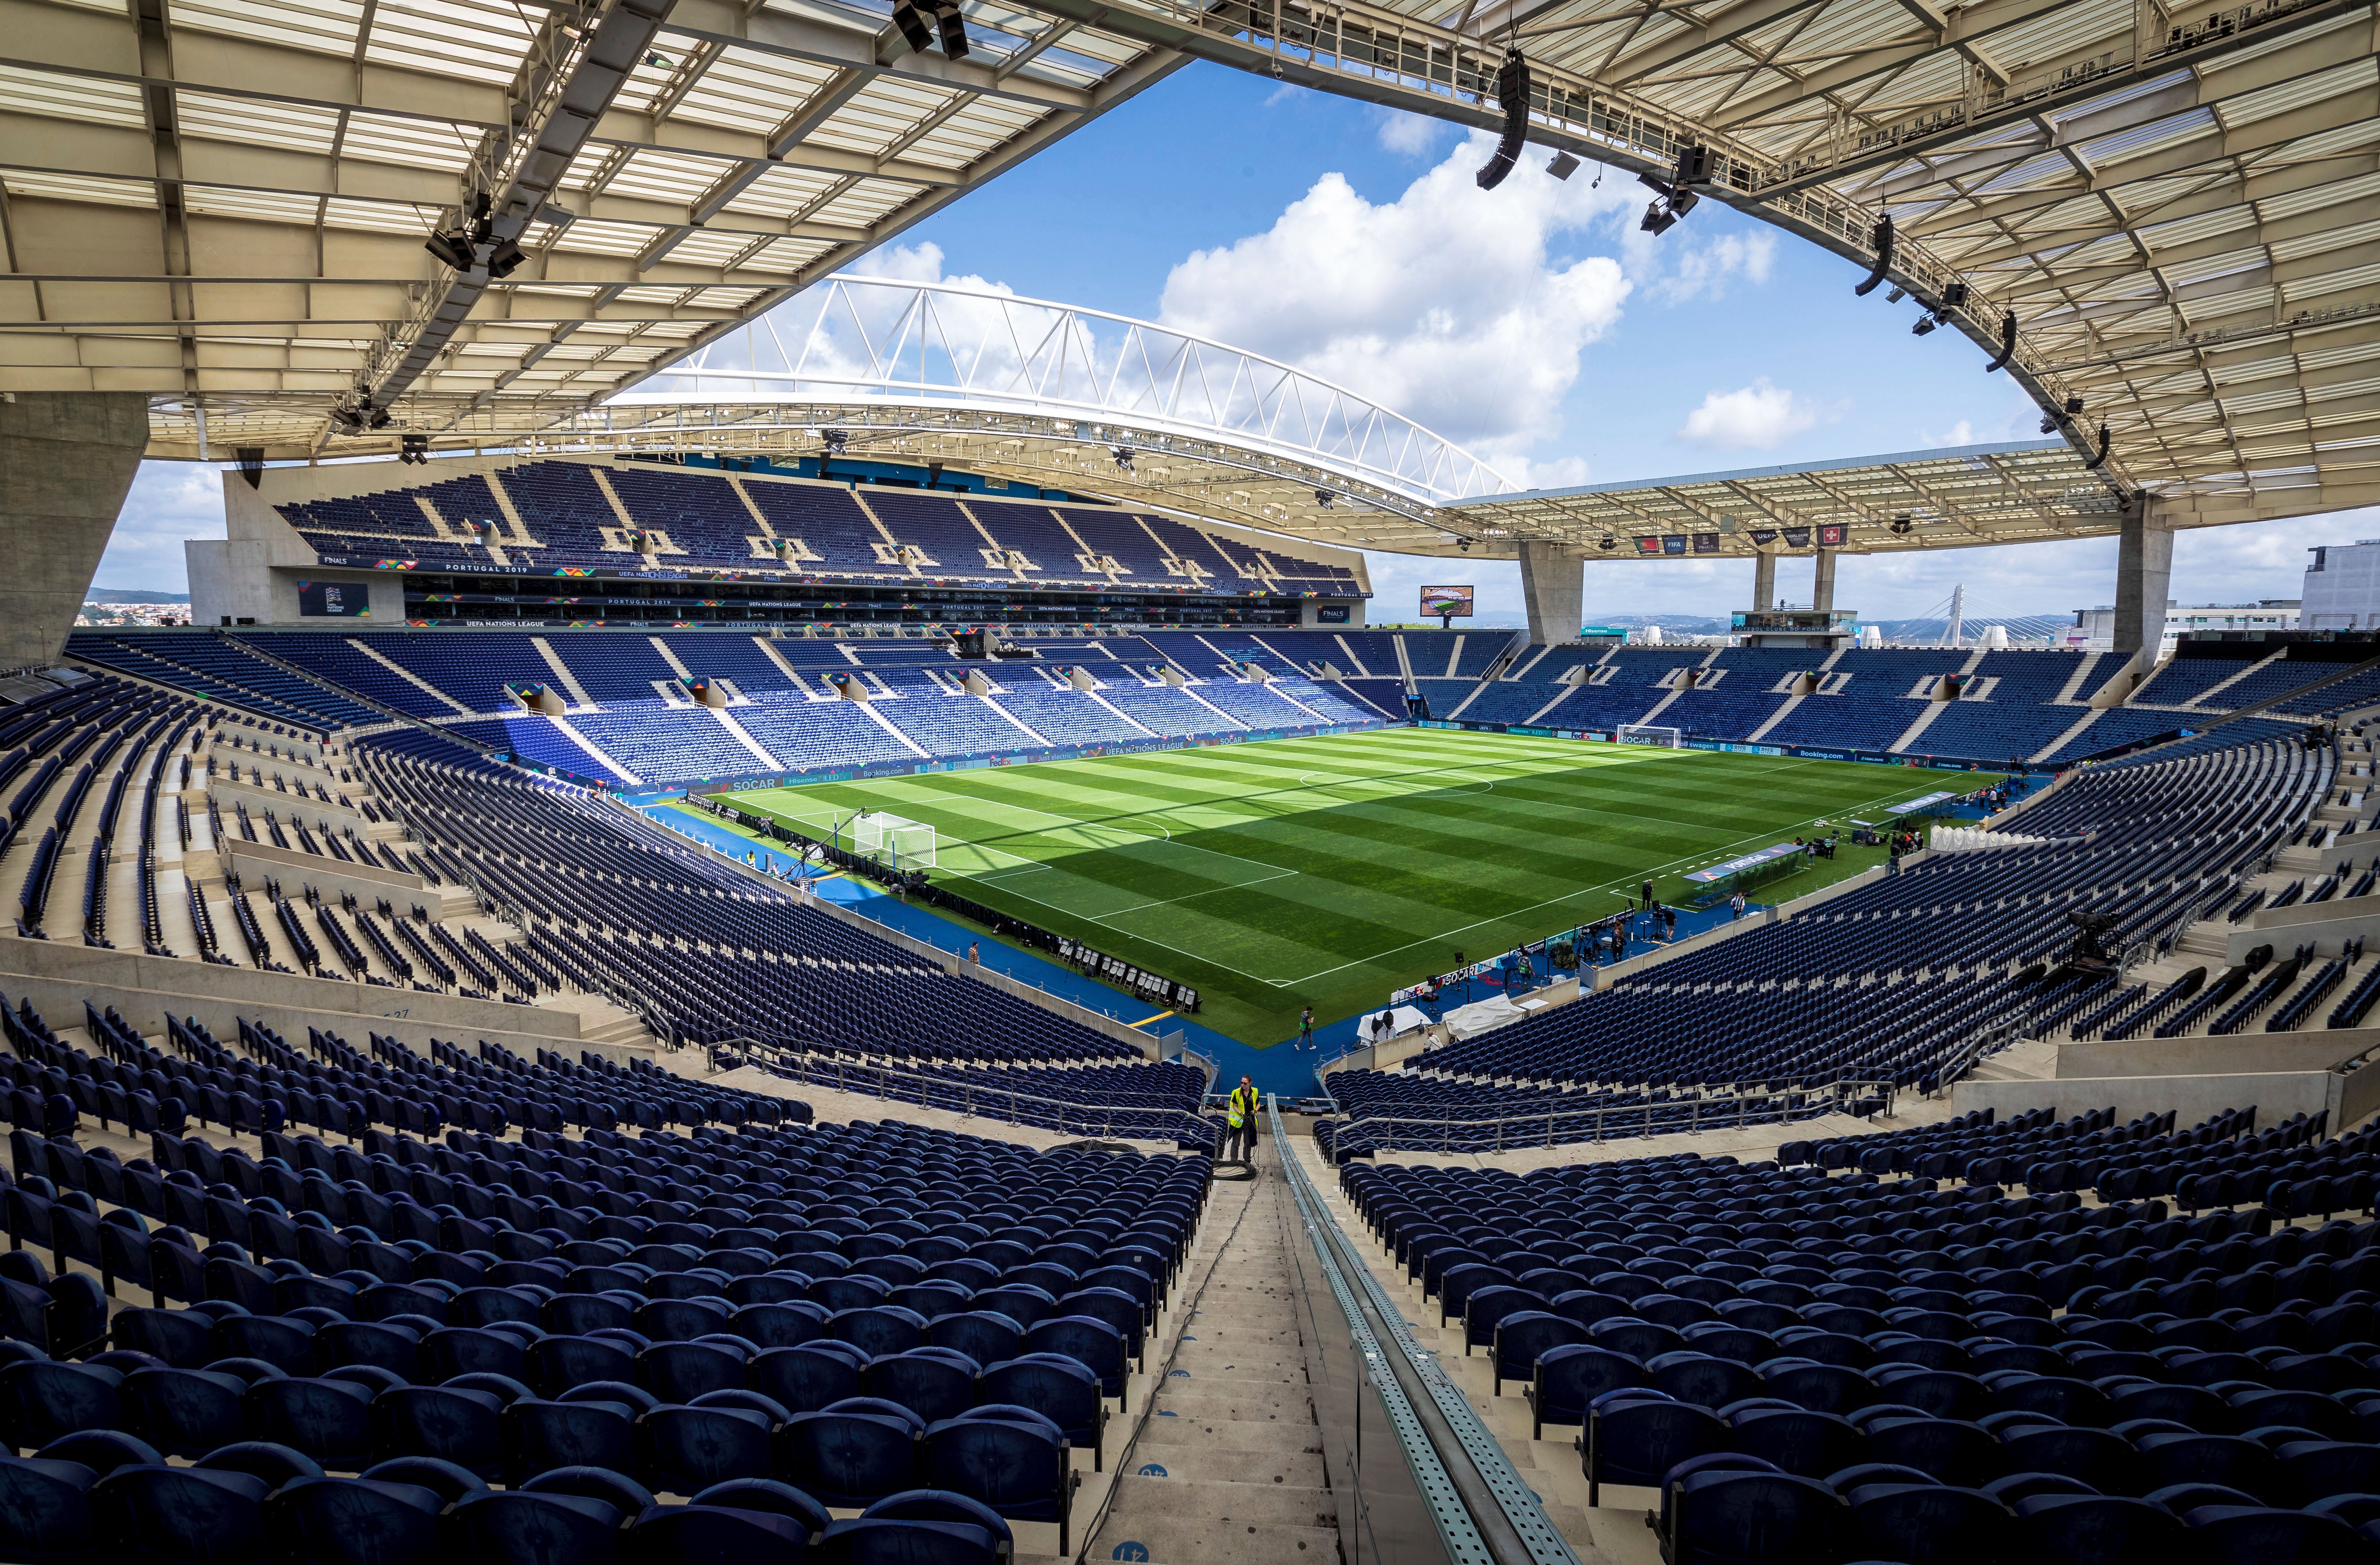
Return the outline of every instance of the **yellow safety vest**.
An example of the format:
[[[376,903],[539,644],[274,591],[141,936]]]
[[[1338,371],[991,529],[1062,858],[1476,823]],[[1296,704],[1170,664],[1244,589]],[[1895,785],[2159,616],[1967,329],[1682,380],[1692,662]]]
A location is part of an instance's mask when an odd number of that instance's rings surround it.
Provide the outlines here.
[[[1235,1130],[1243,1127],[1248,1118],[1253,1116],[1257,1109],[1256,1095],[1252,1089],[1235,1089],[1230,1097],[1227,1121],[1229,1127]]]

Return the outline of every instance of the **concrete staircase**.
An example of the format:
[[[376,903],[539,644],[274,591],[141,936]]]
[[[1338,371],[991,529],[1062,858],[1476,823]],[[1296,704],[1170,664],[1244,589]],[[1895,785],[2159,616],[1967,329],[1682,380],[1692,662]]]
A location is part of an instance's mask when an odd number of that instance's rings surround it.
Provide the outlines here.
[[[1340,1538],[1311,1394],[1287,1245],[1305,1242],[1272,1142],[1259,1138],[1254,1182],[1220,1182],[1201,1228],[1215,1238],[1209,1271],[1193,1295],[1182,1335],[1159,1380],[1150,1414],[1117,1467],[1111,1504],[1083,1559],[1149,1561],[1153,1565],[1337,1565]]]

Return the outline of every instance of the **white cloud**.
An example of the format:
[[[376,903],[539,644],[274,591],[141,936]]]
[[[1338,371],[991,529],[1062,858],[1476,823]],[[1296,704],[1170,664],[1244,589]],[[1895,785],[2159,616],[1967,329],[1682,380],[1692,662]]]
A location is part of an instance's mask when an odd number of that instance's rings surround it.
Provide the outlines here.
[[[950,285],[1004,295],[1014,291],[1005,283],[995,283],[977,274],[945,276],[943,269],[946,254],[937,243],[926,241],[914,246],[895,246],[871,251],[845,269],[853,274],[908,283],[946,283]]]
[[[1972,420],[1961,419],[1946,432],[1938,434],[1925,431],[1920,431],[1921,443],[1927,447],[1953,447],[1978,443]]]
[[[1383,107],[1377,112],[1378,121],[1377,133],[1379,145],[1386,150],[1408,157],[1426,157],[1435,149],[1447,124],[1432,117]]]
[[[1717,449],[1772,449],[1831,415],[1790,390],[1776,386],[1765,376],[1749,385],[1730,392],[1712,391],[1688,417],[1677,435],[1691,443]]]
[[[1615,259],[1553,259],[1558,236],[1588,228],[1633,199],[1616,187],[1597,191],[1585,181],[1557,182],[1528,159],[1494,192],[1479,190],[1473,176],[1493,143],[1474,134],[1391,202],[1371,203],[1337,174],[1325,175],[1265,232],[1189,256],[1168,275],[1160,316],[1163,322],[1282,360],[1342,384],[1423,423],[1518,478],[1527,448],[1559,431],[1562,400],[1580,372],[1582,351],[1613,327],[1632,285]]]
[[[1714,300],[1725,296],[1730,283],[1738,279],[1755,285],[1766,284],[1776,254],[1776,236],[1764,228],[1723,235],[1705,246],[1681,245],[1670,253],[1676,258],[1669,274],[1658,276],[1650,285],[1655,297],[1664,304],[1678,304],[1703,297]],[[1642,273],[1651,271],[1655,259],[1648,255],[1641,261],[1632,256],[1632,271]]]
[[[220,539],[225,536],[221,469],[206,464],[144,460],[122,507],[91,584],[99,588],[187,591],[184,540]]]

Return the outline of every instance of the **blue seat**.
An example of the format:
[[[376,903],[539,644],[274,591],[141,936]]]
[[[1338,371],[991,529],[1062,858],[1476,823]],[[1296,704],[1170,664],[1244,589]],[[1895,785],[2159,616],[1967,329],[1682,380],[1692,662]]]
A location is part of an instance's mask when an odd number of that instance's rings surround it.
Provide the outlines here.
[[[1785,1473],[1809,1477],[1820,1477],[1872,1458],[1864,1434],[1842,1416],[1797,1408],[1752,1408],[1730,1417],[1730,1448],[1767,1458]]]
[[[1849,1521],[1843,1502],[1822,1483],[1785,1474],[1718,1469],[1694,1473],[1682,1478],[1674,1494],[1664,1554],[1669,1565],[1779,1565],[1842,1559]]]
[[[111,1338],[117,1346],[145,1352],[173,1367],[196,1368],[225,1354],[218,1345],[213,1317],[200,1311],[133,1307],[119,1312],[111,1322]]]
[[[75,1461],[51,1458],[18,1459],[0,1457],[0,1558],[38,1565],[94,1560],[102,1538],[90,1503],[89,1492],[98,1477],[91,1469]]]
[[[2185,1515],[2193,1559],[2207,1565],[2366,1565],[2371,1557],[2369,1547],[2344,1521],[2330,1516],[2256,1506],[2217,1505],[2192,1508]]]
[[[899,1402],[929,1424],[959,1415],[977,1402],[980,1370],[974,1362],[954,1350],[927,1347],[873,1359],[861,1375],[862,1394]]]
[[[1016,1357],[1023,1352],[1024,1329],[1006,1316],[978,1308],[941,1316],[930,1321],[925,1337],[929,1345],[948,1348],[962,1353],[980,1365],[995,1364]]]
[[[218,1371],[155,1368],[134,1371],[117,1389],[123,1410],[123,1426],[169,1456],[196,1457],[236,1440],[245,1432],[244,1401],[249,1384],[237,1376]]]
[[[506,1490],[476,1494],[453,1506],[443,1520],[442,1535],[447,1547],[467,1559],[498,1565],[615,1565],[621,1511],[607,1501],[564,1494]]]
[[[88,1468],[97,1476],[103,1476],[121,1466],[138,1464],[164,1465],[164,1455],[135,1437],[116,1430],[92,1429],[64,1436],[49,1443],[34,1454],[42,1460],[69,1461]]]
[[[2041,1565],[2159,1565],[2187,1554],[2190,1541],[2181,1522],[2164,1508],[2142,1499],[2095,1495],[2036,1494],[2016,1499],[2011,1506],[2018,1518],[2015,1548],[2020,1557]]]
[[[407,1455],[433,1457],[453,1462],[492,1481],[504,1473],[500,1416],[506,1401],[493,1391],[448,1386],[431,1387],[408,1386],[383,1392],[373,1402],[376,1453],[383,1458]]]
[[[689,1495],[718,1483],[739,1478],[764,1478],[771,1474],[771,1439],[777,1423],[763,1412],[740,1407],[671,1405],[643,1414],[636,1423],[639,1476],[657,1489]]]
[[[1014,1538],[1004,1520],[986,1507],[963,1496],[913,1489],[872,1504],[858,1519],[832,1522],[819,1544],[822,1558],[841,1565],[991,1565],[1013,1555]]]
[[[1587,1339],[1585,1327],[1543,1308],[1533,1307],[1510,1313],[1496,1322],[1490,1340],[1494,1395],[1500,1395],[1504,1378],[1533,1381],[1538,1357],[1556,1347],[1583,1344]]]
[[[198,1565],[264,1565],[272,1551],[262,1506],[272,1487],[263,1480],[240,1472],[141,1464],[121,1467],[92,1486],[89,1497],[112,1558],[157,1565],[186,1561]]]
[[[0,1442],[14,1451],[38,1450],[59,1438],[80,1430],[115,1428],[124,1422],[120,1392],[122,1377],[115,1369],[95,1365],[28,1359],[0,1367]]]
[[[1103,1396],[1122,1397],[1126,1369],[1126,1343],[1121,1332],[1106,1322],[1081,1316],[1057,1316],[1042,1321],[1026,1331],[1026,1340],[1029,1352],[1060,1353],[1082,1363],[1099,1377]]]
[[[375,1450],[370,1407],[375,1396],[370,1389],[349,1380],[305,1377],[286,1377],[253,1383],[243,1401],[250,1429],[261,1438],[287,1446],[329,1467],[344,1471],[359,1469]]]
[[[825,1343],[810,1343],[790,1348],[767,1350],[747,1364],[745,1383],[796,1413],[821,1411],[832,1404],[861,1394],[861,1366],[866,1361],[863,1353],[856,1363],[851,1352],[839,1352]]]
[[[1886,1484],[1848,1486],[1839,1482],[1833,1486],[1852,1501],[1850,1553],[1862,1559],[1890,1559],[1905,1565],[2000,1565],[2014,1527],[2014,1517],[1998,1500],[1975,1489],[1939,1485]]]
[[[983,1401],[1026,1408],[1055,1423],[1071,1446],[1093,1450],[1095,1470],[1103,1470],[1103,1448],[1108,1412],[1097,1377],[1080,1362],[1060,1354],[1029,1354],[987,1366],[978,1384]]]
[[[516,1485],[538,1474],[554,1468],[584,1465],[627,1471],[638,1465],[634,1421],[640,1410],[629,1403],[594,1400],[550,1401],[532,1398],[517,1400],[506,1405],[499,1416],[507,1485]]]
[[[1596,1344],[1579,1343],[1548,1348],[1539,1356],[1526,1397],[1533,1410],[1533,1438],[1542,1438],[1544,1424],[1585,1424],[1589,1404],[1607,1391],[1641,1387],[1646,1383],[1645,1365],[1633,1357]]]
[[[914,1486],[917,1438],[925,1433],[924,1422],[895,1405],[872,1399],[853,1398],[816,1413],[795,1413],[777,1436],[777,1469],[795,1485],[832,1508],[859,1508]]]
[[[1682,1402],[1716,1410],[1740,1401],[1763,1394],[1766,1385],[1760,1373],[1742,1365],[1687,1349],[1659,1355],[1645,1365],[1650,1386]]]
[[[486,1491],[488,1485],[478,1475],[453,1463],[428,1457],[399,1457],[378,1462],[359,1474],[367,1479],[426,1488],[439,1496],[443,1505],[452,1505],[471,1495]]]
[[[439,1556],[439,1518],[447,1502],[433,1489],[399,1482],[328,1476],[296,1479],[266,1500],[265,1520],[275,1546],[302,1565],[431,1565]]]
[[[812,1534],[806,1521],[773,1512],[744,1510],[716,1503],[696,1502],[679,1505],[655,1505],[645,1509],[625,1536],[625,1555],[631,1565],[722,1565],[730,1561],[793,1560],[802,1557]]]
[[[663,1341],[643,1351],[636,1356],[636,1378],[664,1403],[689,1403],[706,1392],[745,1386],[745,1358],[722,1346],[692,1341]]]
[[[2142,1482],[2145,1492],[2183,1484],[2213,1484],[2262,1495],[2272,1484],[2276,1465],[2273,1454],[2263,1443],[2240,1437],[2193,1433],[2150,1432],[2138,1437],[2133,1442],[2141,1456]]]
[[[1589,1508],[1598,1505],[1600,1486],[1607,1483],[1648,1486],[1658,1486],[1669,1470],[1682,1462],[1719,1450],[1728,1444],[1728,1430],[1712,1411],[1675,1401],[1662,1393],[1625,1389],[1602,1394],[1588,1407],[1585,1417],[1585,1474],[1589,1482]]]
[[[1870,1460],[1912,1467],[1926,1473],[1944,1485],[1975,1487],[2003,1472],[1999,1443],[1986,1431],[1973,1422],[1931,1418],[1886,1417],[1864,1424]]]
[[[1054,1424],[1026,1409],[992,1404],[931,1425],[924,1434],[922,1458],[925,1480],[932,1487],[978,1500],[1006,1519],[1056,1522],[1060,1528],[1059,1554],[1069,1555],[1070,1501],[1076,1481],[1069,1464],[1064,1438]]]

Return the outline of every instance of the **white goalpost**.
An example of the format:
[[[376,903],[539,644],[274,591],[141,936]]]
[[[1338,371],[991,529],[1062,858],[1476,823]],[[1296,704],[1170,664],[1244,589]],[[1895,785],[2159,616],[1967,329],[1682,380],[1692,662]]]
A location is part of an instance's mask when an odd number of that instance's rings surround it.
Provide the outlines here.
[[[1614,736],[1617,744],[1666,747],[1675,749],[1683,747],[1682,730],[1674,726],[1638,724],[1621,724],[1616,727]]]
[[[893,868],[936,868],[937,834],[931,825],[880,812],[857,814],[849,823],[851,844],[856,853],[886,859]]]

